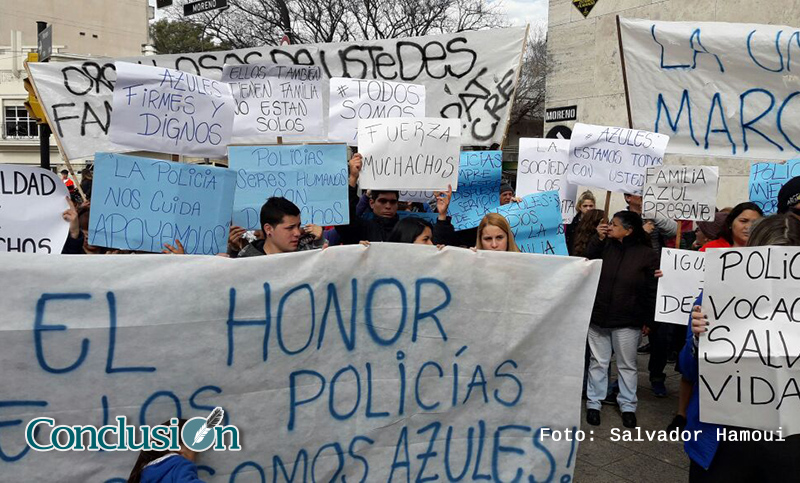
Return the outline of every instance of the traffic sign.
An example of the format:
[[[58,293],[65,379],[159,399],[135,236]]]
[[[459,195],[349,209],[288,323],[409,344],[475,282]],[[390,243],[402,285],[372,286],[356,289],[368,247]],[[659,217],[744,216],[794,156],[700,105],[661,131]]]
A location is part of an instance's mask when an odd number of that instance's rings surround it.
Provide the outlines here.
[[[184,4],[184,16],[187,16],[210,11],[215,10],[221,10],[229,8],[228,1],[226,0],[202,0]]]
[[[52,54],[52,25],[48,25],[45,29],[38,33],[38,56],[40,62],[47,62],[50,58]]]

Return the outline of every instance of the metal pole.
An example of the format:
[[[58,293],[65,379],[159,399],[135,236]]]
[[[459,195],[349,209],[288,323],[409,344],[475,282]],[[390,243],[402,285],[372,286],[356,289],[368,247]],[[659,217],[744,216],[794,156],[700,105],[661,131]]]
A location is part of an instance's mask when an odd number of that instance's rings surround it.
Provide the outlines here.
[[[50,161],[50,139],[51,131],[49,126],[46,122],[39,125],[39,134],[40,156],[40,166],[44,169],[51,170]],[[43,21],[37,21],[37,34],[46,29],[47,23]],[[41,57],[41,52],[38,53]]]

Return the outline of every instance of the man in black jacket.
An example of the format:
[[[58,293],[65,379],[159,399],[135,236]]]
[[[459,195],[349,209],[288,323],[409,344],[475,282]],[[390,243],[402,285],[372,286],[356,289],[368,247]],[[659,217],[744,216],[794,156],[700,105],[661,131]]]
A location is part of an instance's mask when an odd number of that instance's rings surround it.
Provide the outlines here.
[[[349,224],[337,226],[336,230],[341,238],[343,244],[355,244],[361,241],[380,242],[388,240],[389,235],[399,219],[397,214],[399,197],[399,191],[383,190],[372,190],[370,198],[370,208],[374,215],[371,219],[363,219],[357,215],[358,195],[356,188],[362,166],[362,156],[357,152],[349,162]],[[447,213],[452,193],[450,189],[446,192],[435,192],[436,198],[438,218],[433,230],[433,244],[450,244],[453,238],[454,230]]]

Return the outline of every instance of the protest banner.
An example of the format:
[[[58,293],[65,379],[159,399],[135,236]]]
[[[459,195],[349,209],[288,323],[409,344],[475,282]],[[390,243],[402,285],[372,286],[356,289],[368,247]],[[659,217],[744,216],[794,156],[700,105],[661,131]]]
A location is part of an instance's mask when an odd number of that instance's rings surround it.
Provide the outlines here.
[[[780,431],[783,437],[800,433],[800,310],[800,248],[771,246],[723,249],[711,249],[706,252],[706,267],[702,310],[709,320],[708,332],[699,339],[698,357],[699,363],[700,421],[770,431]]]
[[[663,166],[647,169],[642,205],[643,209],[643,217],[652,219],[659,218],[674,220],[713,221],[715,216],[716,202],[719,178],[718,167],[712,166]]]
[[[676,324],[686,326],[696,299],[703,289],[703,278],[705,267],[705,253],[699,251],[664,248],[661,252],[660,268],[663,274],[658,283],[655,321]]]
[[[418,202],[427,203],[434,199],[434,190],[399,190],[399,201]]]
[[[343,142],[352,145],[356,145],[359,119],[389,118],[425,118],[425,86],[421,85],[379,80],[340,78],[330,78],[329,140]]]
[[[270,63],[257,63],[245,65],[235,65],[225,64],[221,81],[229,84],[235,103],[235,112],[232,143],[242,143],[275,142],[278,137],[291,137],[299,135],[306,135],[322,139],[324,135],[322,88],[322,69],[318,66],[289,66]]]
[[[432,212],[418,212],[414,211],[398,210],[397,215],[399,219],[410,218],[419,218],[432,224],[432,225],[436,223],[438,219],[438,213]],[[370,210],[364,212],[361,216],[362,219],[369,220],[375,217],[374,213]]]
[[[458,184],[461,127],[458,120],[441,118],[424,118],[411,120],[400,118],[359,120],[358,146],[363,158],[363,165],[359,178],[359,186],[364,189],[417,190],[447,190],[449,184],[455,192]]]
[[[349,182],[346,146],[342,144],[319,145],[237,146],[229,146],[229,166],[236,174],[236,188],[233,206],[233,224],[249,229],[260,229],[260,209],[269,197],[283,197],[294,203],[301,211],[302,224],[316,224],[321,226],[349,224],[348,192]]]
[[[269,46],[228,51],[191,53],[133,57],[120,59],[88,59],[80,62],[60,63],[30,63],[29,69],[53,131],[69,159],[92,156],[95,151],[110,151],[115,148],[107,139],[115,77],[114,60],[120,60],[175,69],[220,80],[224,64],[246,64],[266,61],[280,64],[319,65],[324,71],[324,83],[330,77],[345,77],[405,82],[425,85],[427,99],[426,116],[460,119],[465,128],[461,141],[463,145],[485,146],[503,142],[520,67],[527,28],[516,27],[419,37],[322,44]],[[295,141],[320,141],[298,137]],[[324,94],[323,101],[326,110],[328,99]]]
[[[568,255],[560,212],[560,203],[557,190],[525,196],[519,203],[513,202],[490,211],[501,214],[507,219],[514,235],[515,241],[522,252],[543,254]]]
[[[502,151],[467,151],[460,154],[458,182],[458,191],[453,192],[448,212],[455,230],[463,230],[477,227],[484,215],[500,206],[500,188],[502,172]]]
[[[225,411],[224,425],[238,428],[241,450],[198,452],[199,477],[210,483],[238,481],[383,481],[474,478],[508,481],[522,474],[538,481],[571,481],[577,453],[585,338],[602,262],[568,258],[401,245],[374,244],[236,260],[214,257],[117,256],[113,257],[30,257],[11,253],[0,267],[0,277],[14,279],[0,300],[0,361],[15,368],[0,372],[3,449],[0,471],[6,481],[96,481],[122,481],[129,475],[139,451],[34,451],[25,445],[25,428],[34,418],[51,417],[60,425],[117,425],[118,416],[137,428],[180,418],[206,417],[217,405]],[[42,423],[35,437],[37,444],[48,444],[52,429]],[[525,296],[509,296],[509,283],[525,289]],[[103,439],[116,444],[113,432]]]
[[[791,179],[800,175],[800,159],[794,159],[782,164],[774,163],[754,163],[751,165],[749,181],[749,200],[759,206],[763,211],[765,215],[773,214],[778,211],[777,198],[781,188]]]
[[[108,153],[97,153],[95,160],[93,193],[89,225],[89,244],[102,247],[161,253],[165,244],[175,245],[175,240],[179,240],[188,254],[212,255],[226,253],[236,179],[235,171],[217,167],[178,163],[156,159]]]
[[[576,213],[575,205],[577,196],[577,186],[568,182],[566,178],[567,169],[569,162],[569,140],[551,139],[521,138],[519,142],[519,160],[517,173],[516,196],[521,198],[530,194],[554,190],[559,191],[560,205],[563,223],[569,224],[573,219]]]
[[[62,213],[70,207],[67,201],[68,190],[61,179],[50,171],[36,167],[7,164],[0,164],[0,253],[13,252],[48,254],[60,254],[67,238],[70,224],[62,218]]]
[[[576,123],[570,141],[569,165],[567,169],[567,179],[571,184],[600,188],[611,191],[641,195],[645,181],[647,167],[661,166],[669,139],[666,135],[643,131],[614,127],[599,126]]]
[[[765,159],[789,159],[800,155],[800,123],[795,121],[800,99],[800,78],[793,74],[791,51],[797,48],[797,28],[780,26],[705,22],[669,22],[620,18],[620,32],[633,127],[670,135],[669,153],[692,155]]]
[[[234,102],[228,84],[171,69],[147,66],[118,61],[115,65],[117,77],[113,98],[113,109],[115,113],[110,122],[110,140],[119,146],[131,150],[144,150],[158,152],[220,158],[224,156],[231,137],[234,115]]]

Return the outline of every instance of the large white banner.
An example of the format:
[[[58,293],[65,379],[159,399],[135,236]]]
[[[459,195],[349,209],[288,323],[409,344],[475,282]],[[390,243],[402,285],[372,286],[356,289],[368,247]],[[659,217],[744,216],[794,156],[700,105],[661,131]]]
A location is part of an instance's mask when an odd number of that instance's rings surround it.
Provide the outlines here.
[[[700,417],[701,421],[733,426],[781,432],[783,436],[800,434],[800,315],[800,250],[796,247],[753,247],[749,248],[713,249],[707,251],[703,304],[703,310],[709,321],[709,330],[700,340],[698,352],[699,365]]]
[[[112,152],[114,148],[108,140],[108,126],[111,115],[111,95],[116,77],[113,64],[116,59],[176,69],[220,80],[224,64],[246,64],[266,61],[281,64],[320,65],[324,72],[323,102],[326,110],[328,104],[327,79],[335,76],[423,84],[428,98],[426,113],[428,117],[460,118],[464,127],[463,145],[487,146],[503,141],[518,75],[526,31],[523,26],[434,36],[341,43],[265,47],[216,52],[176,54],[115,59],[99,58],[70,63],[30,63],[30,70],[54,131],[70,159],[91,156],[97,151]],[[300,141],[321,141],[325,139],[300,137]]]
[[[657,298],[655,318],[656,321],[683,325],[687,324],[695,302],[703,287],[703,280],[705,268],[705,253],[697,251],[665,248],[661,250],[660,268],[664,275],[658,281]]]
[[[768,159],[790,159],[800,154],[800,79],[797,75],[798,28],[767,25],[700,22],[668,22],[633,19],[620,19],[633,127],[666,134],[672,138],[668,152],[680,154]],[[795,21],[798,17],[786,17]]]
[[[35,452],[25,446],[25,426],[35,417],[53,417],[57,424],[114,424],[116,416],[126,415],[130,424],[158,424],[172,417],[206,417],[215,405],[224,408],[229,424],[240,428],[241,452],[200,452],[197,460],[203,481],[286,481],[293,471],[300,481],[371,481],[473,478],[511,481],[518,473],[537,481],[572,479],[578,443],[563,436],[579,427],[584,344],[601,266],[600,262],[565,257],[486,252],[405,245],[375,244],[236,260],[213,257],[146,255],[103,257],[29,257],[8,254],[0,268],[2,278],[15,277],[0,299],[0,365],[14,370],[0,370],[2,442],[0,473],[5,481],[99,481],[127,477],[138,454],[131,451]],[[49,428],[39,425],[37,442],[47,442]],[[514,280],[514,291],[503,280]]]
[[[519,161],[517,174],[516,197],[522,197],[532,194],[555,190],[559,192],[560,206],[563,222],[569,224],[575,216],[575,205],[577,194],[577,186],[568,182],[566,177],[569,160],[569,140],[551,139],[521,138],[519,142]]]
[[[50,171],[35,167],[6,164],[0,164],[0,253],[11,252],[50,254],[60,254],[68,235],[69,223],[62,218],[62,214],[69,206],[67,201],[68,191],[62,180]]]
[[[417,190],[447,190],[449,184],[455,192],[458,185],[460,157],[460,140],[461,128],[459,120],[440,118],[405,119],[401,118],[388,118],[384,119],[359,119],[358,142],[359,151],[363,156],[363,165],[359,179],[359,186],[364,189]]]

